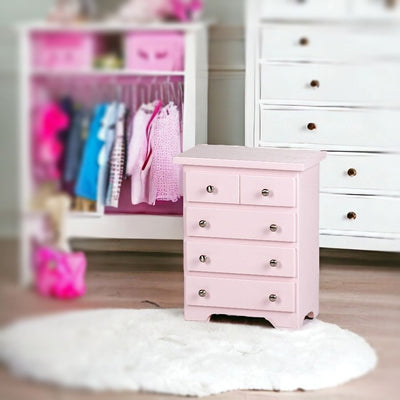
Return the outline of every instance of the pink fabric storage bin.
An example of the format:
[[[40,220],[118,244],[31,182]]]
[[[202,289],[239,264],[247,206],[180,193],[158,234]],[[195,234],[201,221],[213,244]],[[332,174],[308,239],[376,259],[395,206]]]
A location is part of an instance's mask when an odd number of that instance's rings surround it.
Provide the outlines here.
[[[173,32],[134,32],[127,35],[125,39],[125,58],[126,68],[135,70],[184,71],[184,37],[181,33]]]
[[[33,35],[32,40],[32,63],[34,68],[53,69],[87,69],[92,66],[95,54],[95,37],[89,33],[52,33],[38,33]]]

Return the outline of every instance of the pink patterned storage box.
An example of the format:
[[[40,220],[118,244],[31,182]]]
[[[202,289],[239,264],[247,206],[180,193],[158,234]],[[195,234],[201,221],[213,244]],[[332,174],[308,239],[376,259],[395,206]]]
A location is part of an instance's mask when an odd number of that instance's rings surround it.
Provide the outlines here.
[[[176,157],[175,162],[184,166],[184,228],[185,232],[184,249],[184,313],[187,320],[207,321],[214,314],[220,314],[266,318],[276,327],[298,328],[303,325],[305,317],[315,318],[319,311],[319,164],[326,154],[322,152],[303,150],[249,148],[237,146],[218,146],[200,145]]]
[[[37,33],[32,36],[32,65],[36,68],[42,69],[82,70],[91,68],[95,55],[95,39],[93,35],[89,33],[77,33],[73,32],[59,33],[52,32],[50,33]]]
[[[133,32],[128,34],[125,39],[125,62],[128,69],[151,71],[184,71],[184,37],[181,33],[175,32]]]

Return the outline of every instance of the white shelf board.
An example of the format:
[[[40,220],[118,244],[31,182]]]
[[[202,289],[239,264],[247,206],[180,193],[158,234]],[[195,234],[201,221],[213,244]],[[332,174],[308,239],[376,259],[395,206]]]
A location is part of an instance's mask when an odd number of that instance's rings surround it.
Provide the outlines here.
[[[179,240],[183,239],[183,219],[181,216],[133,214],[109,214],[99,218],[95,218],[86,216],[70,215],[67,221],[67,234],[69,238],[93,238],[134,239],[158,239]]]
[[[61,24],[57,23],[52,23],[45,21],[36,21],[24,23],[17,25],[17,29],[24,31],[38,31],[42,32],[69,31],[73,32],[76,31],[81,32],[83,31],[104,33],[111,32],[123,32],[137,30],[160,30],[164,31],[168,30],[175,31],[195,31],[203,29],[208,26],[214,24],[214,20],[209,19],[186,23],[176,22],[161,22],[139,23],[130,23],[118,21],[106,21],[82,23]]]
[[[160,76],[184,76],[186,72],[182,71],[156,71],[134,70],[98,70],[94,69],[82,70],[73,70],[59,69],[61,70],[53,69],[33,69],[31,72],[31,76],[39,76],[37,77],[46,76],[83,76],[87,77],[89,76],[96,77],[119,76],[123,77],[136,76],[140,77],[143,76],[155,77]]]

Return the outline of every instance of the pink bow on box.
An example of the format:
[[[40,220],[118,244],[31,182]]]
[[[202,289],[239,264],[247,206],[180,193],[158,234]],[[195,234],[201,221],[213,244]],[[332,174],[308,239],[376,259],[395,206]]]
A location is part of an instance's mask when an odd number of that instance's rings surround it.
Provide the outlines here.
[[[39,293],[44,296],[62,299],[70,299],[82,296],[86,292],[85,280],[85,276],[87,265],[87,261],[84,253],[79,252],[75,253],[69,253],[61,251],[48,247],[40,247],[35,250],[34,270],[36,287]]]

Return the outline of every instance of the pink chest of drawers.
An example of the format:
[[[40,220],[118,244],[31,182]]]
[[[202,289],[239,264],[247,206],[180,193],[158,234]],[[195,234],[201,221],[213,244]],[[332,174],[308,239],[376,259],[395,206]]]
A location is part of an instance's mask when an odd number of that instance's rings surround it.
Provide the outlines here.
[[[325,156],[323,152],[292,150],[200,145],[176,157],[175,162],[184,165],[185,195],[184,218],[185,229],[184,260],[185,285],[184,304],[186,320],[208,320],[214,314],[234,315],[266,318],[276,327],[296,328],[301,327],[306,316],[317,317],[319,308],[319,163]]]

